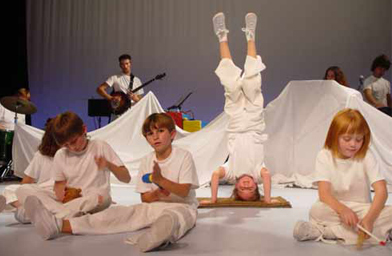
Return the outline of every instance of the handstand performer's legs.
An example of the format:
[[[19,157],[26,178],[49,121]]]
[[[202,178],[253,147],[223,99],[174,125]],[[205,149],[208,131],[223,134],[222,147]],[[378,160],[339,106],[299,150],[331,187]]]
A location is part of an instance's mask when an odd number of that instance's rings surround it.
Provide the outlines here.
[[[252,112],[257,111],[257,109],[263,110],[263,98],[261,94],[261,77],[260,72],[265,69],[265,67],[261,60],[260,56],[257,56],[257,53],[255,41],[255,37],[257,21],[257,16],[253,13],[248,13],[245,18],[246,28],[242,29],[245,33],[247,41],[247,56],[244,67],[244,76],[243,78],[242,89],[248,102],[246,108]]]
[[[217,36],[219,40],[221,60],[218,67],[215,71],[225,89],[225,98],[226,96],[225,111],[230,115],[236,113],[238,109],[237,105],[241,98],[242,94],[240,86],[240,81],[241,69],[235,66],[233,62],[228,43],[227,38],[228,31],[225,25],[225,18],[223,13],[217,13],[213,18],[214,31]]]

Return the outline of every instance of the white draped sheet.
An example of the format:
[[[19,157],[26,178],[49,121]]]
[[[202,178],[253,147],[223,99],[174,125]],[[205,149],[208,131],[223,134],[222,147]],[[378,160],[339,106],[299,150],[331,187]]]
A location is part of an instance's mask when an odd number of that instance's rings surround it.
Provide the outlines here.
[[[88,133],[91,139],[100,139],[105,141],[110,144],[125,164],[135,182],[141,158],[153,150],[149,145],[141,133],[142,125],[147,116],[153,113],[159,113],[164,111],[153,93],[149,92],[141,101],[120,117],[106,126]],[[200,131],[192,133],[187,132],[177,127],[177,135],[173,143],[182,147],[190,151],[194,158],[197,170],[199,170],[199,179],[201,184],[209,182],[211,172],[224,162],[228,154],[226,147],[226,136],[225,129],[227,122],[227,115],[221,114]],[[13,155],[15,174],[21,177],[25,169],[31,160],[38,146],[43,135],[44,131],[24,124],[18,124],[15,129],[13,148]],[[119,183],[114,177],[112,183]]]
[[[303,187],[310,187],[317,153],[322,148],[331,121],[336,112],[346,107],[359,109],[369,123],[372,133],[372,140],[370,149],[380,163],[381,169],[389,184],[392,184],[392,119],[363,101],[360,93],[352,89],[344,87],[333,81],[314,80],[314,81],[291,81],[276,99],[268,104],[265,110],[266,132],[270,137],[265,146],[265,157],[266,165],[273,175],[273,183],[282,183],[293,184]],[[145,118],[152,113],[163,112],[162,106],[151,91],[136,105],[119,118],[102,128],[88,133],[91,137],[107,141],[114,149],[130,171],[132,178],[136,177],[141,158],[152,150],[141,133],[142,124]],[[177,135],[174,144],[189,150],[193,155],[199,177],[200,184],[205,184],[209,182],[213,170],[223,163],[228,154],[226,145],[227,139],[225,129],[228,122],[228,116],[222,113],[201,130],[193,133],[189,133],[177,128]],[[15,130],[13,149],[14,166],[16,175],[22,176],[24,170],[30,162],[44,132],[28,125],[18,124]]]
[[[359,109],[369,124],[372,134],[370,150],[380,162],[381,171],[386,178],[389,184],[392,184],[392,119],[362,100],[362,95],[357,91],[340,85],[334,81],[320,80],[310,80],[308,81],[291,81],[277,98],[268,104],[265,110],[266,130],[269,136],[265,149],[265,157],[266,165],[273,173],[273,183],[293,183],[301,187],[311,187],[312,175],[314,170],[316,155],[323,147],[329,126],[335,114],[340,110],[347,107]]]

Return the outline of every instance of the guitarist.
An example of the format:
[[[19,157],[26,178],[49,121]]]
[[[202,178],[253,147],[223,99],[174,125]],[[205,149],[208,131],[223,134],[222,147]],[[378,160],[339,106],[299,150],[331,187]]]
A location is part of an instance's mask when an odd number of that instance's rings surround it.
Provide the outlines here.
[[[132,61],[131,56],[127,54],[124,54],[119,57],[119,65],[121,69],[121,73],[110,77],[103,83],[96,90],[99,95],[111,102],[116,100],[116,98],[106,92],[108,87],[112,87],[114,92],[122,92],[128,95],[132,105],[140,101],[144,92],[143,89],[141,89],[134,93],[130,93],[131,90],[141,85],[142,83],[140,79],[132,74],[131,71],[132,65]]]

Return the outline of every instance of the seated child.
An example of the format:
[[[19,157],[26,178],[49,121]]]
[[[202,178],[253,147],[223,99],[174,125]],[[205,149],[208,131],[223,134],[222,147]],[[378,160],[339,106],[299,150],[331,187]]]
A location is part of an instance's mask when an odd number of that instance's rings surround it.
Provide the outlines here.
[[[211,203],[215,203],[217,199],[219,180],[223,179],[230,183],[235,184],[233,195],[234,199],[252,201],[260,200],[260,195],[257,184],[263,183],[264,189],[264,199],[267,203],[271,203],[271,178],[269,173],[264,164],[264,149],[263,144],[268,136],[262,132],[265,128],[263,105],[264,101],[261,91],[261,77],[260,72],[265,69],[260,56],[258,56],[256,51],[255,36],[257,17],[254,13],[248,13],[245,18],[246,26],[244,30],[247,41],[247,55],[244,67],[244,72],[241,77],[241,69],[236,66],[233,62],[227,40],[228,31],[225,25],[225,18],[223,13],[218,13],[213,18],[214,30],[219,39],[221,60],[218,67],[215,72],[224,88],[225,92],[225,104],[224,109],[229,118],[229,123],[227,128],[229,157],[228,162],[213,172],[211,179],[211,201],[203,201],[202,204],[207,205]]]
[[[37,191],[33,194],[31,190],[21,187],[17,191],[18,198],[25,198],[30,195],[34,195],[38,197],[45,207],[55,214],[59,218],[67,218],[84,214],[97,212],[109,207],[111,203],[110,186],[110,173],[114,174],[116,178],[123,182],[129,182],[131,178],[127,169],[112,148],[106,142],[98,140],[89,140],[87,137],[87,129],[80,117],[74,113],[70,112],[66,112],[56,116],[53,122],[53,135],[58,145],[62,147],[55,155],[53,166],[53,173],[54,185],[52,191],[43,190]],[[67,192],[71,188],[81,189],[81,196],[68,202],[64,201]],[[30,218],[26,203],[25,203],[26,213]]]
[[[55,218],[53,214],[44,207],[38,198],[31,196],[26,199],[26,209],[30,214],[37,231],[45,239],[55,238],[60,232],[74,234],[107,234],[136,231],[147,227],[151,227],[139,235],[128,238],[127,242],[134,244],[143,252],[152,250],[170,242],[174,242],[181,238],[189,230],[195,226],[197,214],[197,203],[195,190],[198,186],[198,179],[192,156],[188,151],[171,145],[176,133],[174,120],[165,113],[150,115],[143,124],[142,131],[148,143],[153,147],[154,151],[142,159],[138,176],[136,191],[141,193],[142,204],[127,206],[117,205],[95,214],[72,218],[65,220]],[[141,178],[151,172],[153,183],[144,183]]]
[[[294,229],[293,235],[298,241],[315,240],[341,240],[346,244],[355,244],[360,231],[357,227],[357,223],[381,239],[392,238],[392,206],[384,206],[388,196],[386,182],[380,172],[380,168],[372,153],[368,149],[371,138],[371,132],[365,119],[358,110],[350,109],[344,109],[337,113],[331,123],[323,149],[319,153],[316,159],[315,183],[318,185],[319,199],[312,207],[310,211],[310,222],[298,221]],[[374,189],[375,193],[373,200],[371,200],[370,185]],[[378,243],[373,239],[368,239],[369,243]]]
[[[21,182],[21,185],[10,185],[4,188],[3,195],[0,195],[0,212],[2,212],[6,206],[13,210],[15,209],[15,219],[22,223],[28,223],[30,222],[25,215],[23,204],[23,201],[18,200],[15,191],[21,186],[29,186],[39,188],[51,189],[53,186],[53,182],[51,178],[53,167],[53,158],[59,147],[52,136],[53,124],[52,119],[48,119],[45,125],[45,132],[41,140],[41,144],[39,145],[38,149],[30,163],[24,172],[24,176]]]

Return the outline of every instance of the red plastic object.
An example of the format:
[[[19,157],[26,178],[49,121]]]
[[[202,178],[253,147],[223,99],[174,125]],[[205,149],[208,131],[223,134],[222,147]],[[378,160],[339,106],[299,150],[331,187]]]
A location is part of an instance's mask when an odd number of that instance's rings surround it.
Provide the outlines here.
[[[165,112],[172,117],[175,122],[176,125],[182,129],[183,129],[183,124],[182,113],[180,112],[176,112],[168,111],[170,112]]]

